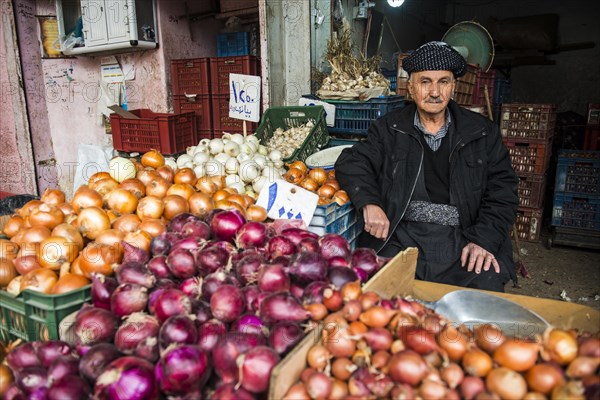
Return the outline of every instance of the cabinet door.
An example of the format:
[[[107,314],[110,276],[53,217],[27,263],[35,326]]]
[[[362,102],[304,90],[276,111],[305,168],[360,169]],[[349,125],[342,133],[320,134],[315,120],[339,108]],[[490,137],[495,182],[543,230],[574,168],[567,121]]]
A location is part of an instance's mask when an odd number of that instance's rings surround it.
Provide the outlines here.
[[[108,35],[106,21],[106,10],[104,0],[81,0],[83,29],[86,47],[91,47],[105,44],[107,43]]]
[[[129,1],[121,0],[105,0],[106,10],[106,19],[108,31],[108,43],[115,43],[129,41],[130,37],[129,32],[129,18],[135,18],[135,9],[130,9],[128,6]]]

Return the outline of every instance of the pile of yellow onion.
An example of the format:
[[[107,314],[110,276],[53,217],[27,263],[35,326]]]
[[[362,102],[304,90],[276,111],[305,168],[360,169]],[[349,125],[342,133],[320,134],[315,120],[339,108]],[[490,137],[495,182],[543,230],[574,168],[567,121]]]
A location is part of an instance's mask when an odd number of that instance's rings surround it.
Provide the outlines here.
[[[267,217],[265,209],[254,204],[255,199],[225,186],[225,176],[197,178],[193,170],[189,168],[173,169],[165,163],[164,157],[157,151],[152,150],[141,157],[141,162],[116,156],[110,163],[110,171],[96,173],[89,178],[87,185],[81,187],[75,192],[71,201],[66,201],[64,192],[56,189],[47,189],[39,200],[32,200],[19,209],[6,223],[3,232],[9,239],[0,240],[0,287],[16,295],[27,288],[47,294],[59,294],[88,285],[94,272],[112,276],[114,265],[120,263],[124,254],[121,240],[148,251],[152,238],[165,231],[167,223],[175,216],[185,212],[203,216],[215,208],[228,210],[236,209],[251,221],[264,221]]]
[[[309,169],[305,163],[301,161],[295,161],[287,165],[288,169],[283,178],[287,181],[319,195],[318,205],[326,205],[335,202],[340,206],[345,204],[350,201],[346,192],[340,189],[340,186],[335,177],[335,170],[326,171],[324,168],[317,168]]]

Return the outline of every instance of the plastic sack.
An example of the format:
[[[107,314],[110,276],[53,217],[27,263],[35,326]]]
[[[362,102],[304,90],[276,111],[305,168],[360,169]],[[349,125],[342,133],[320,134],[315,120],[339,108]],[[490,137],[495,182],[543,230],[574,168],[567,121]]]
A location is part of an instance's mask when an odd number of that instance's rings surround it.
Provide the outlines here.
[[[14,214],[16,210],[22,207],[31,200],[39,199],[39,197],[34,195],[29,195],[23,194],[25,195],[18,195],[10,196],[0,200],[0,216],[9,215]]]
[[[82,185],[87,185],[88,180],[94,173],[102,171],[109,171],[109,163],[113,153],[112,147],[108,146],[100,146],[84,144],[79,144],[78,149],[77,166],[73,182],[73,193]]]

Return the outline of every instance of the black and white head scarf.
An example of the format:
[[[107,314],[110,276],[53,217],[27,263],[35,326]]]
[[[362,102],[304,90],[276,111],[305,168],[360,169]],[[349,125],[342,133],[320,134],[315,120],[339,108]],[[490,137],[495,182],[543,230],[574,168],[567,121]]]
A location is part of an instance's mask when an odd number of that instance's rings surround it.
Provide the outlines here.
[[[444,42],[438,41],[432,41],[421,46],[402,61],[402,68],[410,74],[414,72],[423,71],[451,71],[455,78],[463,76],[467,70],[467,64],[464,58],[453,48]]]

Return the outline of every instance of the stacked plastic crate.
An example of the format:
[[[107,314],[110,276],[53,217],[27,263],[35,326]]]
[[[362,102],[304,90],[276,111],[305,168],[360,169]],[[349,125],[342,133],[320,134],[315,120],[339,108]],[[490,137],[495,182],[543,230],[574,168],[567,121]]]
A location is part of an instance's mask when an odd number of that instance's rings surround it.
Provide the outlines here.
[[[595,248],[600,248],[600,151],[559,150],[552,215],[553,236],[547,242],[549,248],[553,243]]]
[[[556,120],[556,106],[551,104],[526,104],[511,103],[502,105],[500,127],[504,142],[508,149],[513,167],[519,178],[518,192],[519,196],[519,205],[516,224],[519,239],[527,241],[539,241],[542,223],[544,195],[547,174],[552,148],[552,141]]]

